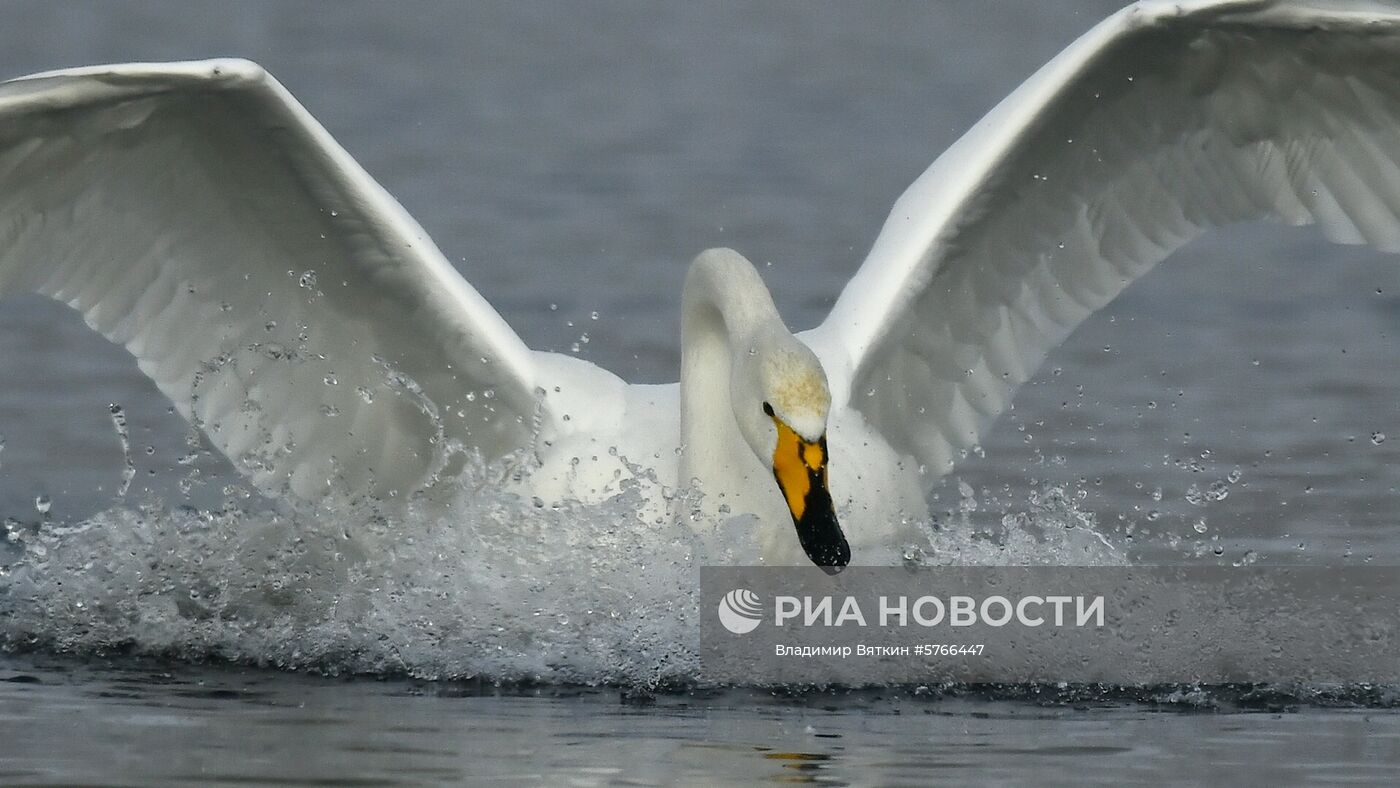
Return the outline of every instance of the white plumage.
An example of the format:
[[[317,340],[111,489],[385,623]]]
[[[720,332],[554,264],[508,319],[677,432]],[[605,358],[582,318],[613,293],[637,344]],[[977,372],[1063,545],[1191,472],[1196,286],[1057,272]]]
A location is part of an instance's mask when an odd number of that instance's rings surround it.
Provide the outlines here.
[[[247,61],[107,66],[41,74],[0,84],[0,294],[37,291],[74,306],[94,329],[128,348],[165,394],[263,491],[315,499],[335,487],[399,497],[427,487],[466,450],[493,458],[526,451],[540,463],[527,492],[549,498],[599,498],[640,467],[672,487],[698,479],[712,511],[757,515],[767,561],[796,560],[795,507],[778,458],[786,426],[803,452],[828,438],[812,480],[829,471],[836,511],[856,551],[881,542],[896,520],[926,516],[923,494],[1008,404],[1015,389],[1075,326],[1175,249],[1211,228],[1253,219],[1319,225],[1328,238],[1400,252],[1400,6],[1379,2],[1219,1],[1135,4],[1096,26],[1024,83],[933,164],[899,199],[868,257],[821,326],[793,337],[782,324],[756,271],[731,251],[702,254],[686,284],[682,385],[637,386],[573,357],[531,351],[447,262],[423,231],[269,75]]]

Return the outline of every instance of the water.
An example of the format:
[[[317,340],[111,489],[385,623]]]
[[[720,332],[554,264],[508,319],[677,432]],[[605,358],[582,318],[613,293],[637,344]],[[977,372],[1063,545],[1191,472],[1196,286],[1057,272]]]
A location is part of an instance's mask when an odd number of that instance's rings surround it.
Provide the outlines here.
[[[624,518],[627,500],[596,510],[530,511],[468,484],[456,520],[416,519],[410,539],[370,511],[279,512],[239,497],[237,514],[214,514],[234,476],[189,433],[131,361],[55,304],[25,297],[0,306],[0,517],[20,520],[7,550],[26,550],[29,569],[7,579],[4,632],[30,648],[0,661],[0,674],[38,679],[2,684],[5,782],[442,781],[488,776],[519,781],[646,782],[810,777],[829,782],[923,782],[935,775],[1012,781],[1193,779],[1372,780],[1395,758],[1395,717],[1381,708],[1330,708],[1309,696],[1268,706],[1207,694],[1201,703],[1128,696],[1049,705],[1003,697],[912,698],[890,692],[791,698],[744,690],[644,693],[691,674],[694,602],[678,579],[744,545],[696,544],[683,534],[612,527],[584,565],[547,535]],[[128,4],[111,6],[0,3],[0,74],[11,75],[90,62],[239,55],[263,62],[425,226],[448,256],[532,346],[580,354],[637,381],[676,379],[680,282],[691,256],[710,245],[733,245],[759,264],[787,321],[801,329],[821,320],[903,187],[971,122],[1114,4],[959,3],[874,7],[853,4],[625,5]],[[1016,529],[1068,524],[1105,537],[1117,558],[1217,563],[1397,562],[1400,542],[1393,534],[1398,441],[1372,438],[1400,433],[1400,384],[1388,339],[1400,321],[1400,268],[1382,254],[1328,246],[1307,230],[1253,227],[1226,232],[1190,246],[1084,325],[1058,352],[934,502],[958,535],[939,545],[942,560],[1034,561],[1036,548],[1016,545]],[[306,678],[266,668],[547,682],[538,691],[445,681]],[[55,649],[175,656],[156,665],[131,657],[44,657]],[[265,668],[190,667],[203,658],[238,660]],[[617,681],[637,692],[562,686]],[[1002,546],[967,535],[1007,528]]]
[[[1148,712],[1114,703],[1053,704],[866,692],[784,696],[748,690],[726,690],[696,695],[631,696],[612,689],[494,688],[473,683],[326,680],[260,671],[95,660],[80,664],[29,659],[0,674],[0,733],[11,750],[0,772],[6,783],[132,783],[421,784],[454,782],[593,785],[705,784],[768,781],[826,784],[920,784],[934,778],[1006,784],[1126,784],[1173,780],[1225,784],[1324,784],[1393,779],[1400,717],[1350,708],[1291,713],[1287,707],[1246,706],[1241,714],[1203,713],[1165,701]],[[155,760],[131,744],[159,739],[162,757]]]
[[[1165,700],[1151,709],[1104,702],[1057,705],[1025,700],[986,701],[977,697],[932,697],[890,692],[849,692],[788,696],[738,689],[691,695],[634,696],[612,689],[498,688],[472,683],[325,680],[261,671],[95,660],[83,664],[31,659],[0,672],[0,733],[10,750],[0,771],[6,783],[384,784],[474,783],[599,785],[706,784],[769,781],[826,784],[923,784],[934,778],[1005,784],[1123,784],[1159,782],[1164,774],[1179,782],[1226,784],[1327,784],[1394,779],[1393,761],[1400,746],[1400,717],[1353,708],[1291,713],[1287,704],[1246,706],[1241,714],[1215,714]],[[160,740],[158,760],[132,744]]]

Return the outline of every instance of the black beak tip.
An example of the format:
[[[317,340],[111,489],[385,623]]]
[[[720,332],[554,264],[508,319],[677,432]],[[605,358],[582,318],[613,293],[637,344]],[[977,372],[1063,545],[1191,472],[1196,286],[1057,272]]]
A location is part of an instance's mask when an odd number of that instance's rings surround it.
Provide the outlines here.
[[[848,544],[832,518],[831,522],[835,531],[826,533],[827,538],[821,541],[808,540],[803,546],[810,560],[827,575],[834,576],[842,572],[850,564],[851,552]]]

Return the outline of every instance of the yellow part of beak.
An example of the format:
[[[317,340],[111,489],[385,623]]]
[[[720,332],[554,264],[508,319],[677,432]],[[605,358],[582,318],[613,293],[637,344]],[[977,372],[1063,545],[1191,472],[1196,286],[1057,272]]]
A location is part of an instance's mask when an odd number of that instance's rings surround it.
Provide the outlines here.
[[[774,417],[778,432],[778,441],[774,452],[773,467],[776,478],[794,518],[800,521],[804,516],[814,475],[819,474],[821,486],[826,487],[826,450],[824,438],[815,443],[806,441],[779,419]]]

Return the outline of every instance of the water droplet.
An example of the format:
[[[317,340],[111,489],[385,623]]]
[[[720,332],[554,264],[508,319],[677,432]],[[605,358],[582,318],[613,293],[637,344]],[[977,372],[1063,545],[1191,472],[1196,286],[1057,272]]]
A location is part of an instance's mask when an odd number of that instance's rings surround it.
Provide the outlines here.
[[[1385,434],[1379,431],[1371,433],[1371,442],[1375,445],[1379,445],[1385,442],[1386,438]]]
[[[273,342],[254,346],[262,355],[271,360],[278,361],[288,360],[293,358],[293,354],[282,345],[278,343]]]
[[[901,552],[902,559],[905,566],[912,567],[916,567],[923,566],[926,561],[926,555],[924,550],[919,545],[906,545]]]
[[[333,386],[338,385],[338,381],[334,374],[327,374],[323,379],[324,384],[328,386]]]
[[[1229,485],[1223,481],[1217,480],[1209,485],[1205,491],[1204,495],[1208,501],[1213,502],[1221,501],[1228,497],[1229,493]]]
[[[124,461],[124,465],[122,473],[122,482],[117,492],[118,498],[124,498],[136,473],[134,461],[131,455],[127,419],[122,406],[112,402],[109,406],[110,418],[118,437],[122,450]]]
[[[370,405],[374,399],[373,393],[368,389],[362,386],[356,388],[356,392],[359,396],[361,400]]]
[[[1197,518],[1193,524],[1193,530],[1199,534],[1203,534],[1207,532],[1208,528],[1205,518]]]
[[[34,504],[36,511],[42,515],[46,515],[50,512],[52,504],[51,498],[45,494],[39,494],[34,500]]]
[[[317,283],[317,276],[315,270],[307,270],[300,275],[299,282],[300,287],[309,289],[315,287]]]

